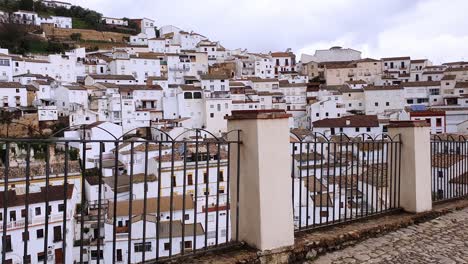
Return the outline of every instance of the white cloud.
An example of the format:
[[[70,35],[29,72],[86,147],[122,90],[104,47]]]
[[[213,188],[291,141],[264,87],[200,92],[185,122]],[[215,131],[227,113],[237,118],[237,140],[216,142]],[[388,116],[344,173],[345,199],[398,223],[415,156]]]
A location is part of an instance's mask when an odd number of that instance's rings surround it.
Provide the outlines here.
[[[215,40],[219,40],[228,48],[247,48],[254,51],[284,50],[289,47],[299,53],[313,53],[315,49],[322,49],[337,45],[362,50],[364,56],[377,57],[407,55],[414,57],[427,57],[437,62],[452,60],[460,60],[468,50],[467,40],[468,36],[468,21],[465,17],[465,11],[468,7],[468,2],[463,0],[444,1],[440,0],[398,0],[386,1],[364,0],[331,0],[327,1],[297,0],[197,0],[173,0],[169,1],[161,0],[69,0],[74,3],[97,10],[107,16],[128,17],[147,17],[154,18],[158,25],[173,24],[182,28],[199,32]]]

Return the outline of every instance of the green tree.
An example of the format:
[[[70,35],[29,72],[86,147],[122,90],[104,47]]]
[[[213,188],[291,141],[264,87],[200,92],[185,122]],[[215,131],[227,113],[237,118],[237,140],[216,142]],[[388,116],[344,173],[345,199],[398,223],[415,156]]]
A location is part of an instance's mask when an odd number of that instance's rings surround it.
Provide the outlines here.
[[[19,3],[19,9],[23,10],[32,11],[33,11],[34,7],[34,1],[32,0],[20,0]]]

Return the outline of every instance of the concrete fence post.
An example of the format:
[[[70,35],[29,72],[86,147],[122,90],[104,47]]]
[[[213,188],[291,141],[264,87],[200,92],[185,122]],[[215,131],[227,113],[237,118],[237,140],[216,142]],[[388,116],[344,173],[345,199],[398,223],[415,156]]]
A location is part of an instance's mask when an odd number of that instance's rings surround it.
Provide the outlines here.
[[[230,183],[232,196],[231,203],[231,212],[232,234],[234,239],[238,230],[239,239],[260,250],[271,250],[294,245],[294,230],[292,200],[292,192],[290,138],[288,122],[290,115],[282,111],[252,111],[233,111],[232,116],[227,117],[228,121],[228,130],[241,130],[241,136],[239,176],[240,181],[239,190],[239,204],[234,197],[237,191],[237,178],[238,170],[236,162],[231,162],[231,172]],[[238,153],[237,148],[232,148],[230,160],[237,160]],[[237,206],[239,211],[239,226],[236,228],[236,218]],[[237,135],[229,134],[230,139],[234,139]]]
[[[400,205],[407,212],[417,213],[432,210],[431,169],[430,128],[425,121],[395,121],[390,123],[388,131],[389,135],[393,137],[400,135],[401,143],[401,159],[396,161],[400,167],[400,193],[399,197]]]

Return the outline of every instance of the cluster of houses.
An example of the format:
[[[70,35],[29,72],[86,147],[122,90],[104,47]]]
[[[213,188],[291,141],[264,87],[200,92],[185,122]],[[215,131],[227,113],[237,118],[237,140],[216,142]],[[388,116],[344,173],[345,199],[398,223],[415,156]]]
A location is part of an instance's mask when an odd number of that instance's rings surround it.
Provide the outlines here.
[[[133,136],[131,141],[119,144],[107,143],[57,145],[50,149],[51,172],[48,178],[40,155],[32,155],[30,179],[25,176],[25,158],[30,153],[21,146],[12,145],[6,215],[0,209],[0,220],[7,218],[6,260],[10,263],[23,263],[23,244],[28,241],[28,259],[31,263],[60,261],[66,255],[66,263],[83,259],[89,263],[113,261],[141,263],[144,251],[146,259],[173,255],[226,242],[232,237],[229,210],[227,148],[204,142],[200,145],[168,143],[158,144],[148,143],[138,132],[151,126],[174,138],[191,129],[204,129],[221,138],[227,130],[226,117],[234,110],[257,110],[280,109],[290,114],[289,128],[304,131],[310,136],[315,132],[330,138],[343,133],[352,138],[364,134],[375,136],[385,133],[391,120],[424,120],[429,123],[433,134],[468,132],[468,62],[455,62],[433,65],[429,60],[404,57],[374,59],[361,57],[360,51],[338,47],[316,51],[314,55],[303,54],[299,61],[291,50],[255,54],[242,49],[228,49],[200,34],[186,31],[172,25],[156,27],[154,19],[133,19],[141,33],[131,37],[126,46],[90,52],[80,48],[61,54],[26,56],[11,54],[5,49],[0,49],[0,107],[2,111],[16,112],[23,116],[34,116],[38,122],[54,123],[65,119],[70,127],[63,135],[68,139],[105,140]],[[326,222],[378,210],[388,205],[388,195],[377,195],[391,188],[383,179],[388,173],[386,163],[373,159],[376,153],[387,153],[388,144],[375,149],[362,145],[350,151],[339,145],[337,149],[293,149],[295,225]],[[70,160],[67,173],[63,170],[65,147],[74,148],[85,161],[82,169],[76,160]],[[36,24],[46,20],[31,12],[22,12],[13,17],[21,24]],[[129,27],[129,20],[103,17],[104,24]],[[434,164],[443,173],[467,158],[462,156],[454,164],[440,163],[438,158]],[[58,27],[71,27],[71,19],[49,18]],[[55,1],[42,1],[54,6],[69,7],[66,3]],[[460,179],[451,183],[462,186],[466,175],[458,175]],[[84,169],[96,172],[81,180]],[[442,197],[445,189],[437,187],[433,192]],[[154,140],[163,138],[163,133],[150,134]],[[44,193],[48,193],[49,209],[45,207]],[[348,160],[367,160],[365,166]],[[44,252],[44,236],[48,239],[48,251]],[[25,195],[30,195],[27,210]],[[23,233],[28,222],[29,234]],[[377,194],[371,198],[366,196],[371,192]],[[46,178],[52,185],[46,186]]]
[[[16,24],[29,25],[40,26],[46,24],[51,25],[55,28],[72,28],[72,17],[52,16],[42,15],[36,12],[23,10],[17,10],[17,11],[10,13],[4,11],[0,11],[0,22],[5,23],[12,23]],[[41,3],[45,6],[51,8],[63,8],[70,9],[73,5],[67,2],[51,0],[42,0]]]

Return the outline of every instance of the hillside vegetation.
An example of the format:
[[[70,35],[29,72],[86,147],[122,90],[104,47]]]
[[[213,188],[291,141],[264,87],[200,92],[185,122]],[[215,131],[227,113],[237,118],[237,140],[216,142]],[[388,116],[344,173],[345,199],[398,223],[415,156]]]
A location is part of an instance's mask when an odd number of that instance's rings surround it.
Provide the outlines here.
[[[63,16],[72,18],[73,30],[59,29],[45,29],[47,40],[38,35],[44,31],[38,27],[10,24],[0,24],[0,47],[7,48],[13,53],[21,54],[30,53],[51,53],[62,52],[68,49],[73,48],[74,44],[82,44],[85,40],[88,47],[90,42],[121,42],[129,36],[138,32],[137,27],[134,23],[130,23],[128,28],[106,25],[102,23],[102,14],[98,12],[78,6],[73,6],[69,9],[61,7],[55,8],[51,8],[44,5],[40,1],[26,0],[0,0],[0,10],[11,13],[20,10],[33,11],[42,16]],[[98,48],[99,44],[93,46],[93,48]]]

